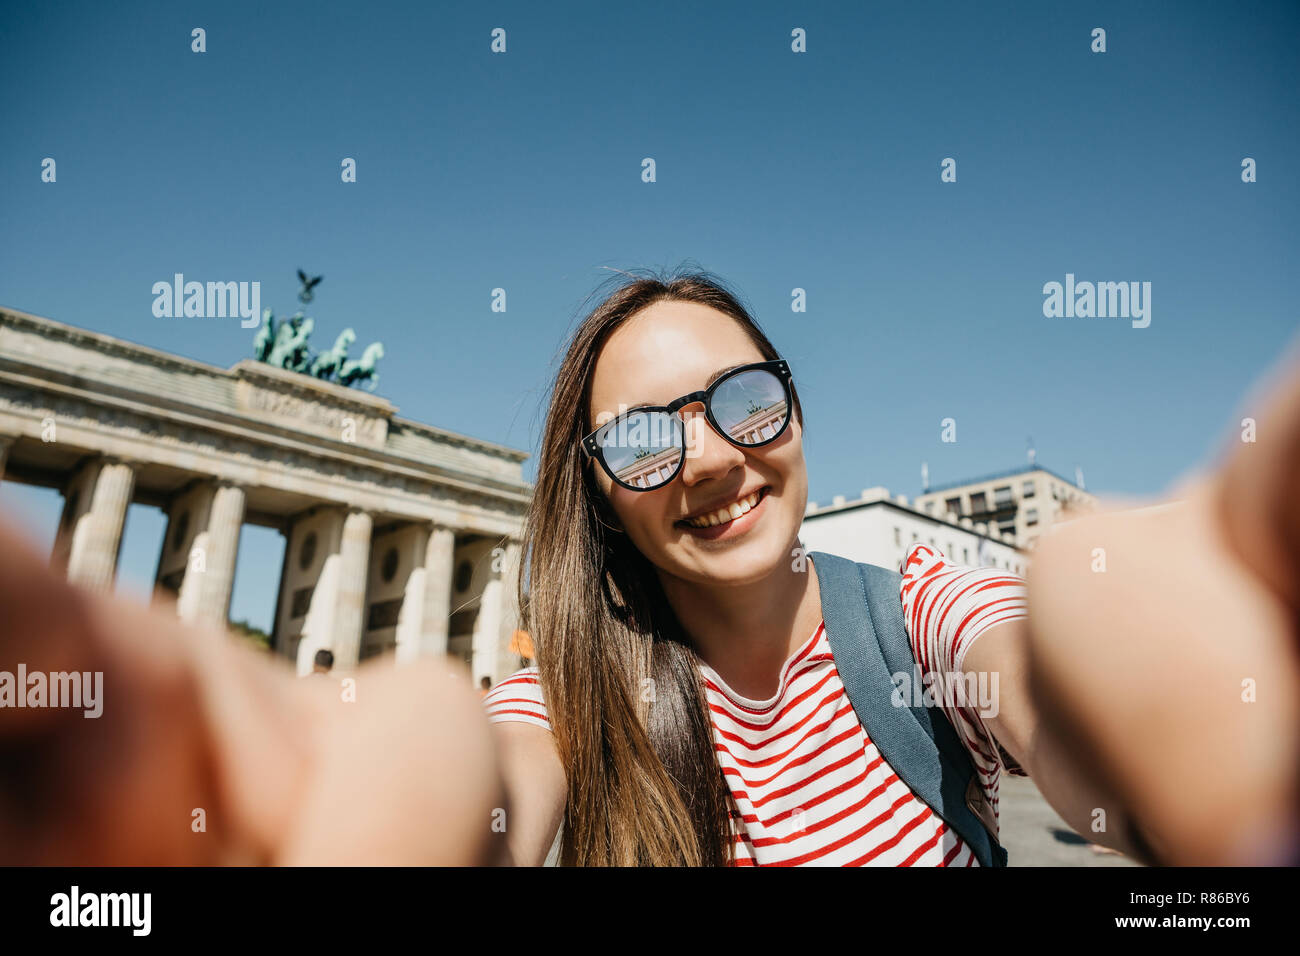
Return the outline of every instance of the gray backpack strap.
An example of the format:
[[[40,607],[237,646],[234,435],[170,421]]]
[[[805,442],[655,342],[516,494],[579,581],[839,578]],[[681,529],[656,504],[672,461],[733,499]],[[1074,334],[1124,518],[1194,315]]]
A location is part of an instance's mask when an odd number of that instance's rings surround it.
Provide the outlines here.
[[[857,717],[890,766],[911,790],[970,845],[981,866],[1006,866],[1006,852],[991,835],[992,816],[970,758],[945,714],[933,714],[922,704],[911,704],[912,693],[902,695],[906,706],[896,705],[893,674],[905,674],[919,688],[921,679],[902,618],[901,574],[818,551],[809,553],[818,577],[823,616],[836,667]]]

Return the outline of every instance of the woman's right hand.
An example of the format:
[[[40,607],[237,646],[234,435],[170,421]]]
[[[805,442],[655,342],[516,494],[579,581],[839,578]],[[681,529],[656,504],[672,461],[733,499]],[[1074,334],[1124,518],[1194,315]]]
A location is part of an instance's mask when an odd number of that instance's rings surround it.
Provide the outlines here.
[[[102,672],[102,715],[86,718],[83,708],[0,707],[0,864],[114,865],[239,863],[452,865],[486,863],[498,858],[503,838],[492,830],[493,812],[505,803],[489,727],[464,667],[446,658],[395,668],[390,659],[362,666],[354,675],[355,701],[345,701],[338,678],[296,679],[287,666],[244,646],[227,634],[183,624],[172,610],[84,592],[70,585],[10,528],[0,523],[0,670],[16,676],[20,662],[28,673]]]
[[[1300,367],[1300,354],[1292,354],[1256,401],[1257,441],[1233,441],[1220,468],[1190,477],[1174,491],[1169,507],[1102,511],[1054,529],[1042,538],[1027,572],[1033,679],[1040,706],[1093,771],[1103,790],[1116,794],[1161,862],[1192,865],[1271,864],[1300,860]]]

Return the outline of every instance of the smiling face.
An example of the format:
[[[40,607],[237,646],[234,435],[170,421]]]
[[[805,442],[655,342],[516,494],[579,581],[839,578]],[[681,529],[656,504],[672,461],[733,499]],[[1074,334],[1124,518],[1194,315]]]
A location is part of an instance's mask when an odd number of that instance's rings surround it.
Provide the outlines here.
[[[634,546],[660,571],[688,581],[706,584],[747,584],[762,580],[790,558],[807,503],[807,478],[802,446],[802,429],[796,415],[778,439],[758,448],[738,448],[712,429],[698,403],[681,409],[688,453],[676,478],[653,491],[637,492],[616,485],[598,464],[591,462],[597,482]],[[715,372],[731,366],[762,361],[766,358],[734,318],[696,302],[659,301],[642,310],[610,335],[598,356],[592,381],[587,431],[637,404],[665,405],[682,395],[706,388]],[[726,523],[693,530],[684,520],[741,502],[752,503],[757,492],[757,503],[747,514]]]

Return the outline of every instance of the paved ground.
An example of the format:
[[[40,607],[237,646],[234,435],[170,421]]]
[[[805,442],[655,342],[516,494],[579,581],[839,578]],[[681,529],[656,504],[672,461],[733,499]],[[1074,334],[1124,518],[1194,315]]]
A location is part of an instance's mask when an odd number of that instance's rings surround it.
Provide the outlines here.
[[[1071,830],[1040,794],[1035,785],[1027,778],[1003,774],[1000,784],[1000,804],[1001,842],[1008,852],[1009,866],[1140,866],[1134,861],[1121,855],[1096,853],[1088,842]]]

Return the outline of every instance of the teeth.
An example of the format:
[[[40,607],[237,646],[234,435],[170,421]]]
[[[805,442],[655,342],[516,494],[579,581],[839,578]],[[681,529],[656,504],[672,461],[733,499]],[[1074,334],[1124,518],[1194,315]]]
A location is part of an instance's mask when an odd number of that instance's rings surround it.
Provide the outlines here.
[[[728,506],[706,515],[686,521],[689,525],[700,528],[712,526],[732,520],[745,514],[755,506],[761,496],[761,490]]]

